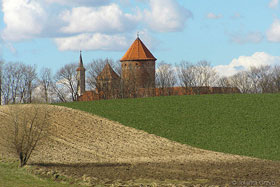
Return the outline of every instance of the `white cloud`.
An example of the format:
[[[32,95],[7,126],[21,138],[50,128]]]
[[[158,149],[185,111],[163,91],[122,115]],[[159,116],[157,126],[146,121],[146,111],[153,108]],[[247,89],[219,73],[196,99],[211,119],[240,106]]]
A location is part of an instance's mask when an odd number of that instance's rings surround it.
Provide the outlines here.
[[[48,3],[55,3],[63,5],[90,5],[97,6],[106,4],[110,2],[110,0],[44,0]]]
[[[149,8],[142,10],[137,9],[132,10],[130,6],[124,9],[120,6],[113,2],[120,2],[109,0],[0,0],[5,24],[5,28],[1,32],[1,39],[6,42],[22,41],[22,40],[47,37],[55,40],[57,45],[60,50],[77,50],[81,49],[90,50],[110,50],[117,51],[125,49],[129,47],[131,39],[136,37],[136,30],[141,30],[145,32],[141,36],[149,48],[154,48],[158,42],[153,36],[148,34],[151,29],[158,32],[171,32],[183,30],[188,19],[192,16],[191,12],[179,4],[177,0],[137,0],[149,5]],[[126,0],[123,2],[129,2]]]
[[[95,50],[116,51],[120,51],[127,50],[128,48],[136,38],[136,33],[130,34],[125,35],[121,34],[110,35],[98,33],[94,34],[88,34],[90,33],[86,34],[81,34],[70,37],[66,37],[56,38],[55,41],[56,45],[57,45],[59,50],[63,51],[70,50],[74,51],[81,50]],[[158,46],[159,42],[159,41],[151,36],[149,32],[146,29],[139,32],[140,37],[143,42],[144,42],[148,49],[153,50]]]
[[[65,33],[72,33],[93,32],[98,32],[109,33],[122,32],[131,30],[137,26],[137,23],[141,16],[135,16],[130,14],[126,14],[120,9],[118,5],[114,4],[110,4],[110,5],[97,8],[89,7],[80,7],[74,8],[70,11],[68,10],[63,12],[61,15],[62,20],[69,24],[60,30]]]
[[[280,42],[280,21],[279,19],[275,19],[273,23],[267,32],[267,37],[268,41],[273,42]]]
[[[37,1],[33,0],[2,0],[2,9],[4,16],[3,15],[6,26],[2,33],[2,37],[4,40],[17,41],[25,39],[29,39],[41,33],[43,29],[46,17],[46,13],[42,7]]]
[[[260,43],[263,39],[264,38],[262,33],[258,32],[250,32],[246,34],[237,33],[239,34],[230,34],[231,40],[232,42],[240,44],[251,43]]]
[[[269,4],[269,7],[272,8],[277,8],[279,3],[279,1],[277,0],[271,0]]]
[[[126,37],[125,36],[115,35],[107,35],[98,33],[96,34],[82,34],[75,36],[55,39],[55,41],[59,49],[63,51],[68,50],[73,50],[77,51],[78,50],[112,50],[116,51],[123,50],[128,48],[129,44]]]
[[[144,11],[145,21],[147,22],[151,29],[155,31],[162,32],[169,32],[180,31],[184,29],[186,22],[188,18],[192,17],[192,15],[190,11],[180,5],[177,1],[171,0],[150,0],[149,2],[150,6],[150,10],[146,10]]]
[[[221,14],[217,15],[213,13],[208,13],[206,17],[209,19],[219,19],[223,17]]]
[[[280,56],[273,56],[264,52],[257,52],[250,56],[240,56],[239,58],[235,59],[233,59],[229,65],[220,65],[215,67],[216,71],[222,76],[230,76],[235,74],[243,70],[249,70],[249,68],[253,66],[258,67],[267,65],[271,65],[280,64]]]
[[[144,29],[139,32],[140,38],[144,43],[146,47],[150,50],[154,50],[160,45],[160,41],[155,38],[151,35],[150,34],[148,30],[146,29]],[[136,39],[133,37],[137,36],[135,35],[131,38]]]
[[[233,67],[229,65],[217,65],[219,66],[215,66],[214,68],[220,77],[226,77],[231,76],[239,72],[238,71],[238,70]]]

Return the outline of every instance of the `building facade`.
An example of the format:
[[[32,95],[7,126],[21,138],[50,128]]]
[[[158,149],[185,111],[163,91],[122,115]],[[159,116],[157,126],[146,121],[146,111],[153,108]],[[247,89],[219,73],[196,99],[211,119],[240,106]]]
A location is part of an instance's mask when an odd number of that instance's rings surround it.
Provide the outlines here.
[[[80,62],[77,71],[79,90],[79,94],[78,101],[90,101],[104,99],[130,98],[143,97],[163,96],[176,95],[185,95],[206,94],[217,94],[240,93],[239,89],[235,88],[206,87],[195,87],[187,88],[181,87],[163,88],[156,88],[155,83],[155,70],[156,60],[157,60],[144,44],[138,36],[137,38],[130,47],[120,61],[121,63],[121,75],[119,76],[112,68],[109,63],[107,63],[101,73],[97,77],[96,82],[97,82],[95,90],[85,91],[85,68],[83,67],[83,63],[81,53],[80,56]]]
[[[132,85],[135,86],[135,89],[144,88],[155,88],[155,64],[157,59],[151,53],[140,39],[139,37],[138,37],[131,46],[125,54],[121,59],[120,61],[122,64],[122,79],[126,88]]]

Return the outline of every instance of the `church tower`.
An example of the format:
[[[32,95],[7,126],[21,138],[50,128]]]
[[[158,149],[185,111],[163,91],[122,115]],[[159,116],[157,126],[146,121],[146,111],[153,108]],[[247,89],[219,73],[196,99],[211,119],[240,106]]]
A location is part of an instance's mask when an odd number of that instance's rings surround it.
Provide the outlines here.
[[[78,94],[79,96],[83,95],[83,94],[85,91],[85,73],[86,69],[84,68],[83,63],[81,51],[80,52],[80,59],[79,66],[76,70],[77,72],[78,88]]]
[[[151,53],[140,39],[139,36],[138,36],[131,46],[122,58],[121,58],[120,62],[122,63],[122,80],[124,81],[124,85],[130,86],[134,84],[136,89],[141,88],[155,88],[155,63],[157,59]]]

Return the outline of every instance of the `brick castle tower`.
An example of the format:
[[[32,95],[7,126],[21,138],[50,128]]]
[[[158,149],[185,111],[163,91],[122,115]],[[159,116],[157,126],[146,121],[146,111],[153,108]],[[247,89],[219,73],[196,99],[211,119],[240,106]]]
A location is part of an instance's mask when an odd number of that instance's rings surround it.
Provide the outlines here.
[[[131,86],[132,84],[135,89],[142,88],[155,88],[155,63],[157,59],[151,53],[140,39],[138,36],[137,38],[125,54],[121,59],[120,61],[122,64],[122,77],[121,77],[125,87]]]
[[[79,67],[76,69],[77,73],[78,85],[78,94],[79,96],[83,95],[83,94],[85,91],[85,73],[86,69],[84,68],[83,63],[81,51],[80,52],[80,58]]]

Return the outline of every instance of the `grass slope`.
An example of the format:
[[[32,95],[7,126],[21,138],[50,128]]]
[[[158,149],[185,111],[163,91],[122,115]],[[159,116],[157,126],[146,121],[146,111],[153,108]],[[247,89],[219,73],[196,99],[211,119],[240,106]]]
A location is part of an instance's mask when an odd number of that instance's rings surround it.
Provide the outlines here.
[[[182,143],[209,150],[256,157],[265,159],[280,160],[280,94],[246,95],[236,94],[230,95],[207,95],[185,96],[156,97],[152,98],[114,100],[87,102],[64,103],[59,105],[81,110],[105,117],[112,120],[117,121],[125,125],[139,129]]]
[[[24,169],[26,168],[17,168],[18,164],[16,163],[11,163],[1,162],[0,160],[0,186],[3,187],[9,187],[13,186],[20,187],[32,187],[30,186],[43,187],[49,186],[56,187],[66,187],[70,185],[68,184],[63,184],[55,182],[50,179],[42,179],[36,176],[29,173]]]

